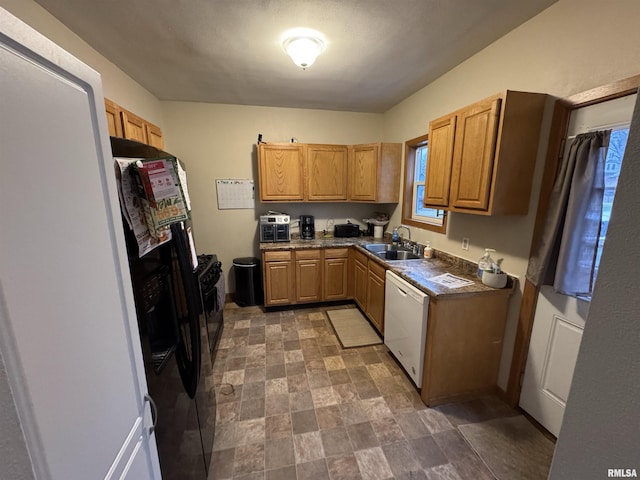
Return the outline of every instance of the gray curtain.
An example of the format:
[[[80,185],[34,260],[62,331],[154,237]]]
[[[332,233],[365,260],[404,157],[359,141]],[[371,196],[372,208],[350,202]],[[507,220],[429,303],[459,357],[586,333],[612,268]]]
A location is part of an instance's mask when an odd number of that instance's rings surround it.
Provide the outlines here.
[[[557,292],[569,295],[590,295],[593,284],[593,270],[599,238],[602,212],[602,200],[604,189],[604,167],[611,130],[579,134],[572,143],[568,155],[562,164],[552,192],[547,215],[539,247],[530,259],[526,276],[534,285],[553,285]]]

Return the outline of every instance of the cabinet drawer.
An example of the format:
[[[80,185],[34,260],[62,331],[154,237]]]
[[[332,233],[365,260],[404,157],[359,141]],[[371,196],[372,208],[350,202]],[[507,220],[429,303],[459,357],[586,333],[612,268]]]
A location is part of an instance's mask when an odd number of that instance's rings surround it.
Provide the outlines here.
[[[385,273],[386,269],[381,265],[374,261],[369,261],[369,271],[373,274],[374,274],[383,279],[385,278]]]
[[[353,251],[353,256],[354,260],[355,260],[362,264],[366,267],[368,261],[368,257],[363,253],[354,248]]]
[[[348,248],[331,248],[325,250],[325,258],[347,258],[348,256]]]
[[[291,250],[285,251],[268,251],[264,252],[264,262],[275,261],[287,261],[291,260]]]
[[[321,256],[321,250],[317,249],[310,250],[295,250],[295,256],[296,260],[319,260]]]

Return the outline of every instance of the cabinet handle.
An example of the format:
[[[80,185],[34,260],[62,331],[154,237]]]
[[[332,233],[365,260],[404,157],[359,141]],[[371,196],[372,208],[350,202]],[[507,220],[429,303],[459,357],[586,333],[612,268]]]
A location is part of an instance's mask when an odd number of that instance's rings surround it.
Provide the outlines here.
[[[150,395],[150,394],[146,393],[144,396],[145,401],[148,401],[150,405],[151,409],[151,414],[153,423],[149,429],[149,435],[151,435],[154,431],[157,425],[157,420],[158,414],[157,407],[154,401]]]

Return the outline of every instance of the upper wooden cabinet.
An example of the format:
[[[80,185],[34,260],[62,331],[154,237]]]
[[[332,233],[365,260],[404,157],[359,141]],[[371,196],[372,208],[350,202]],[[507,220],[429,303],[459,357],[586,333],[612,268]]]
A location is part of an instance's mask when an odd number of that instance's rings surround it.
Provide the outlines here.
[[[164,149],[164,145],[162,132],[160,128],[123,108],[111,101],[105,98],[105,107],[109,132],[110,136],[120,137],[133,140],[153,146],[159,149]]]
[[[397,203],[399,199],[401,152],[401,144],[380,143],[354,146],[287,143],[260,143],[258,147],[260,197],[262,202],[303,201],[329,201],[333,202],[350,201],[381,203]]]
[[[261,143],[258,150],[259,174],[259,187],[261,201],[303,201],[305,197],[304,181],[305,163],[305,145],[296,143],[285,144],[269,143]]]
[[[108,128],[110,136],[119,137],[123,138],[123,133],[121,115],[121,109],[118,105],[107,99],[104,99],[107,119]]]
[[[380,203],[397,203],[399,199],[400,175],[402,145],[398,143],[374,143],[376,144],[354,145],[349,147],[349,200]]]
[[[526,214],[528,210],[531,185],[537,154],[540,131],[546,98],[545,94],[508,91],[488,98],[431,122],[429,129],[429,143],[425,195],[425,206],[443,208],[447,210],[485,215]]]
[[[311,201],[342,201],[347,200],[348,154],[348,150],[347,146],[334,145],[317,145],[313,144],[306,146],[307,184],[307,199]]]

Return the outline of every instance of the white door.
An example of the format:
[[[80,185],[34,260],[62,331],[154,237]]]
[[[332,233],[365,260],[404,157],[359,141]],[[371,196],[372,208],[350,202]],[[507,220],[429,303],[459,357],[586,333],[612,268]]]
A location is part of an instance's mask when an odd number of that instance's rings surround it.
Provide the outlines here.
[[[160,477],[154,437],[149,435],[150,415],[144,397],[147,391],[109,144],[99,75],[0,8],[0,241],[0,348],[7,367],[8,378],[36,479],[73,480],[134,478],[142,480]],[[7,453],[0,450],[0,464]]]
[[[589,305],[588,301],[558,294],[549,286],[543,286],[539,293],[520,399],[520,406],[555,436],[559,434],[587,315]],[[572,113],[568,133],[569,137],[592,130],[611,128],[628,128],[636,99],[636,94],[626,97],[579,109]],[[570,150],[566,146],[565,155]]]

